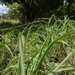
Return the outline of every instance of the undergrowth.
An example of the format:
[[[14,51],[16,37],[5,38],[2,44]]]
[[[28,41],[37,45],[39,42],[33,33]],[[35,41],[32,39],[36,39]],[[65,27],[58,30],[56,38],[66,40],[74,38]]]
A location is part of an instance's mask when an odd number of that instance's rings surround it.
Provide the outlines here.
[[[21,32],[16,29],[10,30],[11,31],[0,35],[0,75],[62,75],[74,75],[75,73],[75,54],[74,56],[75,50],[75,21],[68,19],[70,18],[64,17],[64,20],[59,19],[54,16],[52,16],[49,20],[49,21],[44,24],[41,23],[36,25],[34,21],[31,26],[28,27],[23,29]]]

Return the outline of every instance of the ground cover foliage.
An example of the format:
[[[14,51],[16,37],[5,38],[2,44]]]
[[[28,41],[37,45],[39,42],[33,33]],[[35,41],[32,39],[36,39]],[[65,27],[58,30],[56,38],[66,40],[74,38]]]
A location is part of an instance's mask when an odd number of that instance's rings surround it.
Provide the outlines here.
[[[43,23],[37,23],[37,25],[34,21],[30,26],[23,28],[23,30],[11,29],[5,33],[1,33],[0,36],[0,75],[74,75],[75,73],[75,54],[74,56],[75,50],[75,22],[74,20],[70,20],[68,17],[64,17],[64,19],[62,20],[53,16],[48,20],[50,21]]]

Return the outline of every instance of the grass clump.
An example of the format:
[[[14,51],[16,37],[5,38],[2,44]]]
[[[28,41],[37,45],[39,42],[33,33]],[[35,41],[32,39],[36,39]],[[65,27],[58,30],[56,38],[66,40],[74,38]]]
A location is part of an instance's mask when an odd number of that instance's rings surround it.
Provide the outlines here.
[[[3,75],[9,74],[16,75],[57,75],[61,74],[66,75],[70,75],[75,74],[74,69],[75,71],[74,63],[75,59],[74,58],[75,40],[75,25],[74,27],[75,21],[68,19],[70,18],[65,17],[64,20],[61,20],[53,16],[49,20],[49,21],[44,24],[40,23],[41,24],[35,24],[35,22],[30,26],[26,28],[21,32],[16,32],[17,34],[16,36],[15,31],[14,29],[9,32],[6,33],[2,35],[3,37],[0,43],[1,48],[0,53],[1,53],[0,60],[0,66],[1,66],[0,70],[0,74]],[[7,61],[5,64],[5,60]],[[4,45],[4,49],[3,47]],[[3,66],[4,65],[6,66]]]

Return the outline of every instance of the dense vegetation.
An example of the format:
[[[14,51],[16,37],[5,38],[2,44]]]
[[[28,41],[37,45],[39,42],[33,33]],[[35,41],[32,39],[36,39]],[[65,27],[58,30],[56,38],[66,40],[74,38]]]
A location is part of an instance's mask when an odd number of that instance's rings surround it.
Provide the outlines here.
[[[37,0],[39,1],[35,0],[0,0],[4,2],[2,3],[5,3],[10,9],[10,13],[15,19],[16,16],[18,20],[19,19],[23,22],[28,21],[32,21],[38,18],[39,18],[43,17],[48,18],[52,15],[54,14],[58,17],[62,19],[64,18],[64,15],[68,15],[69,18],[74,19],[75,19],[75,0]],[[13,15],[12,14],[12,12],[14,12]],[[15,4],[16,3],[18,4]]]
[[[63,6],[63,0],[53,0],[55,1],[51,0],[37,0],[39,1],[35,0],[12,0],[14,1],[10,0],[3,0],[6,2],[4,3],[9,3],[10,4],[16,2],[19,4],[20,4],[21,8],[20,10],[21,10],[23,15],[26,15],[23,17],[27,17],[26,18],[28,21],[32,21],[37,18],[41,17],[45,17],[46,15],[46,17],[51,16],[48,14],[53,14],[53,11],[56,11],[62,4]],[[53,5],[54,4],[56,5]],[[24,18],[23,18],[23,19],[24,19]]]
[[[52,16],[49,20],[48,22],[43,20],[43,22],[38,23],[34,22],[30,24],[32,25],[28,25],[21,30],[16,28],[12,29],[11,29],[5,33],[1,33],[0,36],[0,75],[62,75],[74,75],[75,73],[75,54],[74,56],[75,50],[75,21],[68,19],[70,18],[65,17],[64,20],[59,19],[54,16]]]
[[[74,22],[75,16],[75,0],[0,0],[0,3],[5,3],[9,9],[8,13],[9,15],[7,20],[3,18],[0,18],[0,75],[75,75],[75,36],[75,20]]]

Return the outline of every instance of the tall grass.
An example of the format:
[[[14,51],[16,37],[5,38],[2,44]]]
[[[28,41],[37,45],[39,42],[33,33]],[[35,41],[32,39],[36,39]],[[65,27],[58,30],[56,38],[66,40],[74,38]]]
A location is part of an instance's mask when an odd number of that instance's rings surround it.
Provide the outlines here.
[[[0,74],[4,75],[8,74],[10,75],[12,72],[12,75],[57,75],[59,73],[64,73],[64,75],[68,75],[75,74],[74,70],[75,70],[74,64],[75,58],[73,58],[74,56],[75,36],[75,25],[74,27],[75,21],[68,19],[70,18],[64,17],[64,20],[61,20],[57,18],[54,16],[52,16],[49,20],[47,24],[37,24],[33,23],[30,27],[25,29],[21,32],[19,32],[19,36],[15,35],[15,30],[12,31],[5,34],[3,35],[6,36],[2,39],[6,41],[2,44],[6,47],[3,49],[6,51],[2,52],[2,50],[0,50],[2,56],[2,53],[4,54],[3,61],[1,59],[1,67],[3,63],[5,66],[0,68],[2,69],[0,73]],[[9,59],[6,63],[3,62],[6,60]],[[51,59],[52,56],[54,61],[51,61],[52,57]],[[9,56],[10,54],[10,57],[9,58],[6,56]],[[57,60],[55,62],[55,59],[59,59]],[[0,42],[2,43],[2,41]],[[1,56],[0,58],[2,58]],[[71,71],[73,72],[70,72]]]

